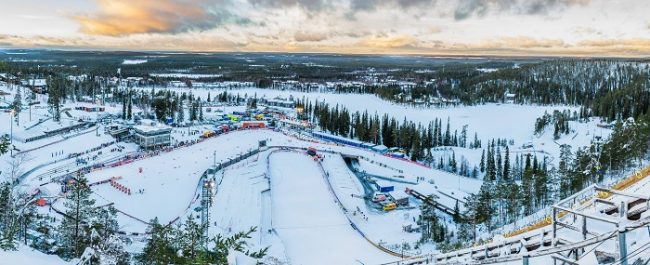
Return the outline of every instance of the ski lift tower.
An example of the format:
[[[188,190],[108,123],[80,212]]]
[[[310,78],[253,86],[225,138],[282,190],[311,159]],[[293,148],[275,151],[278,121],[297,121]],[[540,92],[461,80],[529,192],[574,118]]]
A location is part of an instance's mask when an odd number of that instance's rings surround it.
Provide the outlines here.
[[[206,177],[204,179],[202,189],[202,200],[201,202],[202,206],[201,215],[201,224],[204,228],[204,239],[205,249],[208,250],[208,239],[209,233],[208,235],[209,225],[209,210],[212,204],[213,200],[215,184],[214,180]]]

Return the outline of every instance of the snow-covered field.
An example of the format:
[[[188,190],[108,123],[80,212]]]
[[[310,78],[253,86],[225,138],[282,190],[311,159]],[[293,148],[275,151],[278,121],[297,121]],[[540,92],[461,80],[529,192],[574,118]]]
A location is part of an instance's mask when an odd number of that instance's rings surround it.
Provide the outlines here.
[[[456,130],[459,134],[466,125],[468,142],[473,141],[475,133],[483,143],[483,149],[487,146],[488,141],[495,139],[501,139],[512,140],[511,152],[539,153],[540,158],[545,155],[552,159],[548,162],[557,164],[560,151],[560,145],[564,143],[570,144],[574,150],[579,147],[588,146],[593,139],[598,136],[607,139],[612,130],[598,127],[600,120],[593,120],[586,123],[570,122],[571,134],[562,136],[557,142],[553,140],[552,125],[540,136],[534,135],[534,127],[536,119],[547,113],[551,114],[556,110],[561,111],[568,110],[572,112],[579,110],[576,106],[547,106],[504,104],[488,104],[472,106],[453,106],[442,108],[418,107],[398,104],[383,100],[373,95],[367,94],[343,94],[250,88],[225,89],[181,88],[159,88],[182,92],[191,92],[195,95],[206,99],[209,93],[213,96],[224,91],[242,96],[274,98],[278,97],[302,99],[313,101],[326,102],[332,106],[337,105],[346,107],[352,112],[363,112],[367,110],[370,114],[376,113],[381,116],[386,114],[400,121],[406,120],[427,125],[436,119],[442,120],[442,125],[446,126],[447,118],[451,123],[451,134]],[[478,165],[480,160],[480,149],[477,157],[474,149],[458,152],[465,157],[471,165]],[[532,143],[533,147],[526,150],[518,150],[524,143]]]
[[[24,246],[20,246],[16,251],[6,250],[0,250],[0,264],[5,265],[33,265],[68,265],[73,263],[65,261],[55,255],[48,255],[32,249],[28,247]]]
[[[472,106],[462,106],[443,108],[424,108],[401,105],[383,100],[373,95],[365,94],[344,94],[324,93],[252,88],[243,88],[241,89],[228,89],[228,93],[259,97],[273,98],[278,96],[287,98],[291,96],[298,99],[306,98],[313,101],[323,101],[332,105],[344,106],[352,112],[358,111],[363,113],[366,109],[370,114],[378,113],[381,117],[384,113],[394,117],[399,121],[406,119],[417,123],[427,124],[437,118],[442,120],[444,125],[449,117],[451,121],[451,129],[460,131],[464,125],[468,125],[468,138],[472,139],[475,131],[482,140],[501,138],[514,139],[518,145],[532,140],[535,120],[546,112],[551,113],[555,110],[578,110],[578,107],[556,106],[540,106],[505,104],[491,104]],[[202,98],[207,98],[208,93],[214,95],[225,90],[220,89],[191,89],[193,94]],[[176,91],[191,91],[186,88],[169,88]]]
[[[161,223],[167,223],[191,215],[199,215],[192,210],[198,206],[197,195],[197,185],[202,173],[213,164],[216,158],[217,163],[233,158],[238,154],[256,147],[259,140],[269,139],[269,145],[293,146],[300,147],[315,146],[321,149],[367,156],[381,163],[391,163],[408,175],[407,180],[415,181],[415,176],[422,176],[434,183],[421,182],[415,187],[425,193],[435,193],[438,189],[445,190],[447,194],[456,194],[460,199],[469,192],[475,192],[480,185],[480,181],[464,178],[460,179],[455,175],[434,170],[355,148],[307,142],[272,131],[261,130],[257,131],[239,131],[206,140],[201,143],[121,166],[93,172],[87,175],[91,183],[114,177],[120,177],[117,182],[131,189],[133,194],[129,196],[106,184],[93,187],[95,198],[100,205],[111,203],[119,210],[129,215],[119,214],[118,218],[123,231],[142,233],[147,225],[143,222],[158,216]],[[277,159],[287,154],[270,155],[270,168],[268,173],[264,159],[269,155],[267,151],[216,174],[218,184],[213,211],[214,221],[211,233],[230,234],[252,227],[258,227],[258,232],[252,241],[259,247],[272,246],[271,253],[278,253],[277,259],[293,259],[292,251],[288,249],[288,257],[283,256],[288,243],[305,234],[283,233],[282,227],[293,227],[291,220],[296,219],[301,223],[310,223],[299,218],[322,216],[315,219],[313,226],[319,226],[317,220],[323,219],[327,226],[344,224],[345,231],[352,231],[348,236],[354,235],[357,241],[363,243],[360,247],[375,248],[352,230],[344,215],[334,202],[334,198],[327,191],[327,187],[321,173],[310,168],[304,169],[304,164],[316,166],[305,154],[295,154],[293,159]],[[370,218],[366,221],[347,213],[352,220],[373,241],[387,245],[394,245],[402,242],[413,243],[418,240],[418,234],[407,234],[402,231],[402,224],[411,223],[416,211],[382,213],[372,212],[357,198],[351,199],[349,189],[359,185],[357,180],[350,178],[349,171],[339,155],[327,155],[323,165],[330,174],[333,188],[347,209],[361,208]],[[299,205],[287,206],[282,204],[294,200],[303,201],[310,198],[320,200],[309,204],[308,208],[300,210]],[[370,172],[389,174],[384,168],[365,162],[361,165]],[[312,176],[309,189],[302,188],[297,178]],[[406,185],[396,183],[395,196],[405,197],[404,189]],[[441,202],[453,208],[455,201],[442,198]],[[304,229],[309,232],[329,234],[328,229],[318,232],[313,229]],[[466,184],[458,191],[460,181]],[[326,218],[337,218],[335,222]],[[333,209],[337,214],[331,217]],[[270,187],[270,193],[264,193]],[[316,195],[317,190],[324,191]]]
[[[74,131],[29,142],[21,142],[21,138],[72,125],[81,120],[94,121],[103,114],[73,109],[78,106],[95,107],[100,105],[86,103],[67,103],[62,114],[62,122],[52,122],[48,108],[41,104],[31,109],[31,116],[25,109],[18,117],[21,126],[0,126],[0,134],[13,133],[21,162],[18,181],[23,191],[30,192],[38,188],[47,197],[57,197],[60,191],[58,179],[85,166],[69,155],[75,154],[92,165],[113,162],[132,154],[147,154],[143,158],[114,167],[95,170],[86,175],[90,183],[116,178],[116,182],[130,189],[130,196],[107,183],[93,186],[93,197],[99,205],[112,204],[118,211],[119,230],[128,234],[143,234],[150,219],[157,218],[164,224],[173,223],[186,218],[199,218],[201,177],[208,168],[258,148],[259,141],[266,140],[270,148],[214,174],[217,185],[210,213],[210,235],[231,235],[256,226],[257,230],[248,241],[252,249],[270,247],[267,262],[289,262],[293,264],[374,264],[397,260],[390,252],[417,255],[435,252],[435,246],[424,245],[414,249],[421,236],[418,232],[407,232],[405,228],[416,223],[421,202],[405,192],[407,188],[436,197],[436,202],[449,208],[463,207],[464,197],[479,190],[483,180],[463,177],[362,149],[317,141],[291,131],[253,130],[234,131],[162,153],[142,153],[135,143],[121,142],[117,143],[98,126]],[[537,136],[533,134],[535,119],[554,110],[575,109],[571,107],[500,105],[494,104],[444,108],[418,108],[389,103],[371,95],[311,93],[246,88],[228,92],[269,97],[293,95],[345,106],[352,111],[364,111],[422,123],[437,119],[451,119],[452,132],[468,124],[468,141],[476,132],[485,145],[491,138],[512,139],[511,154],[535,152],[550,158],[551,163],[557,162],[560,145],[586,146],[596,137],[607,138],[611,130],[598,127],[599,121],[594,119],[586,123],[569,122],[573,132],[555,141],[550,129]],[[376,176],[371,180],[382,186],[394,186],[394,191],[386,192],[396,199],[407,198],[410,206],[387,212],[369,207],[364,198],[364,185],[346,163],[342,155],[358,158],[357,170]],[[479,164],[482,149],[446,147],[434,150],[434,157],[448,157],[453,150],[458,160],[467,159],[471,166]],[[211,129],[213,125],[204,124],[185,128],[173,128],[172,142],[199,140],[199,134],[187,132]],[[217,118],[224,113],[244,110],[244,106],[217,106],[205,113],[206,119]],[[42,261],[29,261],[25,264],[64,264],[48,255],[28,255]],[[300,148],[315,147],[323,157],[323,162],[316,162]],[[16,252],[0,252],[0,262],[26,254],[26,248]],[[206,98],[209,91],[214,97],[220,90],[192,89],[192,94]],[[635,241],[631,249],[639,248],[644,236],[637,233],[629,236]],[[1,171],[7,172],[11,159],[8,154],[2,156]],[[143,245],[138,236],[129,249],[137,253]],[[447,215],[440,218],[454,233],[456,228]],[[120,114],[120,106],[107,106],[106,112]],[[10,112],[0,112],[0,120],[11,120]],[[56,199],[53,208],[62,210],[64,201]],[[646,183],[633,191],[647,194]],[[532,142],[534,148],[521,148],[522,143]],[[47,97],[38,95],[40,102],[47,102]],[[10,102],[14,97],[6,96],[2,101]],[[45,206],[39,212],[50,213]],[[292,150],[280,150],[281,146]],[[569,232],[565,236],[575,236]]]
[[[201,143],[186,147],[146,159],[140,160],[127,165],[93,172],[87,175],[90,183],[116,177],[120,177],[117,182],[131,189],[132,195],[128,196],[107,184],[95,186],[94,193],[99,204],[115,203],[116,208],[126,213],[145,221],[158,217],[161,223],[167,223],[187,213],[190,203],[194,198],[199,180],[204,171],[213,165],[215,157],[217,162],[228,160],[241,153],[257,147],[259,140],[267,139],[267,135],[249,131],[243,131],[207,140]],[[120,224],[124,226],[124,231],[135,232],[143,232],[147,225],[120,214]],[[165,211],[159,207],[164,206]]]
[[[132,65],[143,64],[148,62],[148,60],[140,59],[126,59],[121,63],[124,65]]]
[[[216,78],[221,77],[224,75],[218,74],[201,74],[181,73],[153,73],[149,75],[154,77],[173,78]]]
[[[291,264],[351,264],[358,260],[365,264],[370,263],[379,263],[391,257],[369,244],[351,227],[341,210],[328,190],[324,179],[315,162],[303,154],[285,153],[280,153],[271,157],[271,190],[273,218],[273,225],[285,246]]]

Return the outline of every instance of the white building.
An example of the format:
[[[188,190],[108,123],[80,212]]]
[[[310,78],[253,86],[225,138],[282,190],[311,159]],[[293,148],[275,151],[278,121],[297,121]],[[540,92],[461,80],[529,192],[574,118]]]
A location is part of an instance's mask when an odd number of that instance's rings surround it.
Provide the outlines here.
[[[145,149],[150,149],[158,147],[167,146],[171,144],[171,133],[172,129],[169,126],[149,120],[143,120],[140,125],[133,126],[134,133],[133,138],[136,143]]]

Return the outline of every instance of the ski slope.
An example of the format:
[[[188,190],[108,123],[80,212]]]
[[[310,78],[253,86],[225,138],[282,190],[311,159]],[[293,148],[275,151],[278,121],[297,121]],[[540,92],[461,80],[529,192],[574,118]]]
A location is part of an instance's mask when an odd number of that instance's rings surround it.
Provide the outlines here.
[[[257,147],[259,140],[267,139],[268,135],[252,131],[242,131],[208,139],[200,143],[163,153],[125,165],[92,172],[86,176],[90,183],[99,181],[114,177],[120,177],[117,182],[131,189],[132,194],[128,195],[114,188],[108,184],[93,186],[94,197],[100,205],[111,203],[119,210],[147,222],[158,216],[160,223],[167,223],[187,213],[190,206],[190,202],[196,199],[197,184],[203,172],[215,162],[225,161],[241,153]],[[120,214],[118,219],[126,232],[142,232],[146,228],[146,224]],[[142,189],[142,193],[137,192]]]
[[[271,188],[274,226],[283,242],[292,264],[354,264],[357,260],[365,264],[377,263],[392,257],[367,243],[350,225],[342,211],[335,202],[328,190],[324,179],[315,162],[303,154],[281,152],[271,156]]]

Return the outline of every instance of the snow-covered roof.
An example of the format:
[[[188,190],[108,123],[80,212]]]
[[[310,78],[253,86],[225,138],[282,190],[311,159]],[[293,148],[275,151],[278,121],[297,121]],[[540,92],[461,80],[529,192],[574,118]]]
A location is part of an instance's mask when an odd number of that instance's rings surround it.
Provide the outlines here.
[[[387,151],[388,149],[389,148],[384,145],[377,145],[371,148],[374,149],[372,150],[383,152],[383,151]]]
[[[45,79],[30,79],[26,80],[26,85],[31,86],[46,86],[47,84],[47,80]]]
[[[142,124],[133,126],[134,129],[138,129],[142,131],[154,131],[162,129],[170,129],[172,128],[168,126],[161,123],[157,123],[153,125],[147,124]]]
[[[141,120],[139,125],[132,126],[135,131],[136,129],[136,133],[147,134],[168,133],[171,131],[171,127],[168,126],[162,123],[157,122],[149,119],[143,119],[145,120]]]

